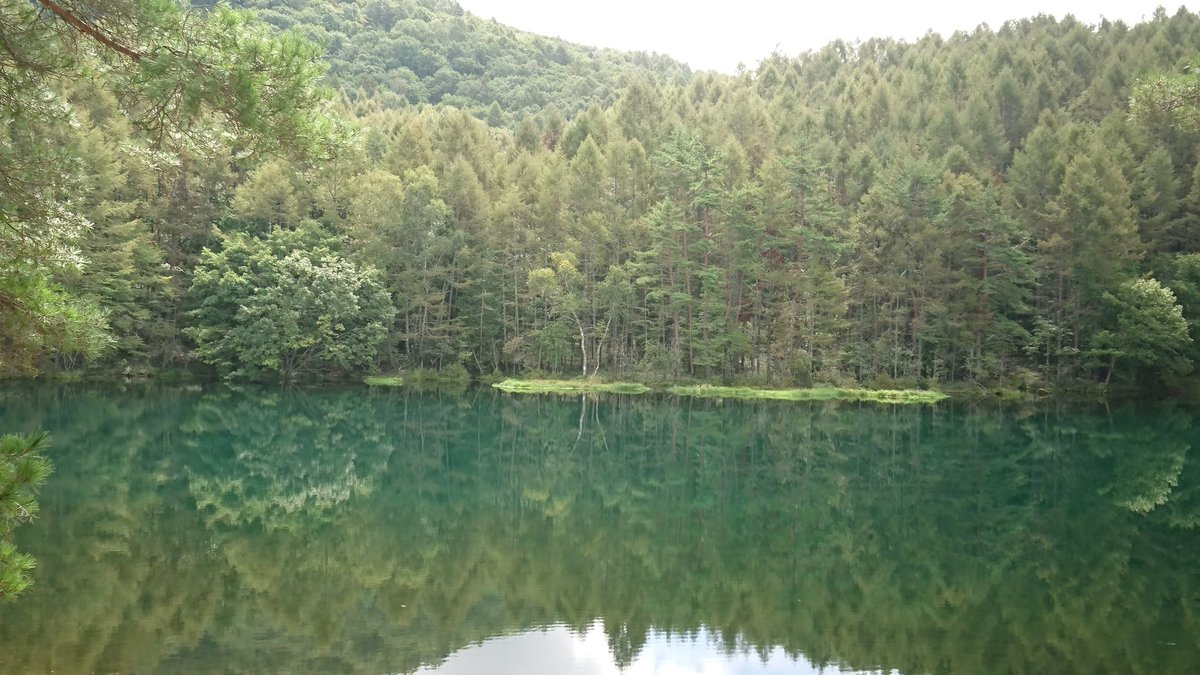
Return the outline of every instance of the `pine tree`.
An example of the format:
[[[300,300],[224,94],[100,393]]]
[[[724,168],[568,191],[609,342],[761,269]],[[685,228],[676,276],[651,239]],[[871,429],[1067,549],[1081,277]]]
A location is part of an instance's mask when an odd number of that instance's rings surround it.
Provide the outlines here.
[[[28,575],[36,563],[33,558],[17,551],[11,540],[13,530],[18,526],[31,520],[36,516],[38,509],[36,498],[38,490],[51,472],[51,464],[41,453],[45,446],[46,434],[0,436],[0,602],[12,599],[28,588],[32,581]]]

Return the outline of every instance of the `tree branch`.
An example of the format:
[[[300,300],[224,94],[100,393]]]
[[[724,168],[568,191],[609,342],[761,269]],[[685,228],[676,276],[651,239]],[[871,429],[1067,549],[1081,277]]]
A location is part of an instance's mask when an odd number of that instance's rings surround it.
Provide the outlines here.
[[[39,4],[45,7],[64,21],[78,30],[106,47],[127,57],[138,63],[143,57],[141,53],[116,41],[78,17],[69,10],[50,0],[38,0]]]

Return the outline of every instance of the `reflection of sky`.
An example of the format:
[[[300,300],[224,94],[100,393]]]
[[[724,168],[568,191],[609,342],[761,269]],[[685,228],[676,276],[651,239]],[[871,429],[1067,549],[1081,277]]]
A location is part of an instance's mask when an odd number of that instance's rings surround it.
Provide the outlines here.
[[[816,666],[803,659],[793,660],[780,648],[773,648],[764,658],[755,652],[747,651],[729,654],[703,629],[695,636],[652,632],[634,662],[622,672],[614,662],[602,622],[598,620],[584,633],[578,634],[561,625],[492,639],[450,655],[441,666],[417,671],[420,675],[476,675],[481,673],[535,675],[557,675],[568,673],[579,675],[783,675],[855,672]]]

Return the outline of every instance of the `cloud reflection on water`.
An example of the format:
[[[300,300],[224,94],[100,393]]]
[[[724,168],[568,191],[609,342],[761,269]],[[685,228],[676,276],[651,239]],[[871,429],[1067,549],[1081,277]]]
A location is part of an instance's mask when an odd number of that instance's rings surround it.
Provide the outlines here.
[[[814,665],[803,659],[794,659],[777,646],[763,657],[749,649],[728,652],[708,631],[702,630],[694,636],[652,631],[642,649],[627,668],[621,669],[616,663],[610,648],[603,621],[597,619],[582,635],[560,625],[494,638],[451,654],[441,666],[420,669],[418,675],[472,675],[484,672],[500,675],[558,675],[566,672],[581,675],[803,675],[832,672]],[[864,671],[835,671],[860,673]]]

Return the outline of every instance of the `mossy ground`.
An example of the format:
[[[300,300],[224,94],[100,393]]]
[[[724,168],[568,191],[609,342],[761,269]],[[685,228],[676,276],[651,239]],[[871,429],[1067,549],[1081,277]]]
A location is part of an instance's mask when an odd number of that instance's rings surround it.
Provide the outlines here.
[[[762,399],[801,401],[844,400],[899,404],[904,403],[932,403],[948,398],[946,394],[937,391],[917,390],[880,390],[836,388],[765,389],[746,387],[731,387],[707,385],[673,386],[668,389],[671,393],[682,396],[717,398]]]
[[[494,384],[492,386],[503,391],[513,393],[598,393],[640,394],[651,391],[651,388],[643,384],[627,382],[607,382],[599,380],[520,380],[510,378]]]
[[[949,397],[942,392],[921,390],[879,390],[835,388],[766,389],[761,388],[705,385],[681,385],[665,387],[666,391],[681,396],[716,398],[759,399],[802,401],[840,400],[853,401],[864,401],[895,404],[920,403],[933,403]],[[600,392],[605,393],[639,394],[655,391],[652,387],[641,383],[629,382],[608,382],[597,379],[575,380],[523,380],[510,378],[491,385],[505,392],[536,394],[556,393],[567,394]]]

